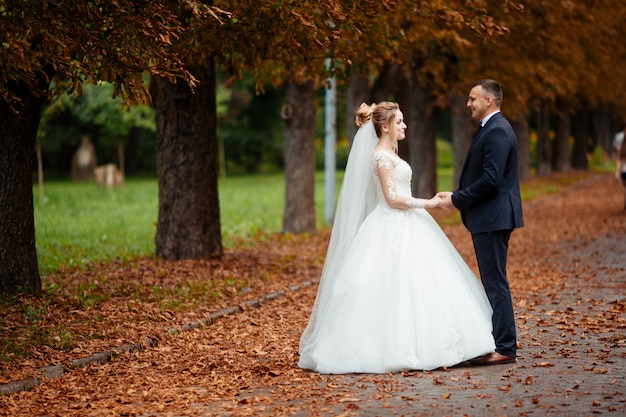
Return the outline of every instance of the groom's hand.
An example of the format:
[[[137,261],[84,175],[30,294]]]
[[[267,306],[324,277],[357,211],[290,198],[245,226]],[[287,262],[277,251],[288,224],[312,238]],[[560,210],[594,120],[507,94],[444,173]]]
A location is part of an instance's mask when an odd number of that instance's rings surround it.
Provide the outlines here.
[[[452,201],[452,192],[440,192],[436,194],[436,196],[439,200],[439,207],[440,207],[447,210],[454,209],[455,207]]]

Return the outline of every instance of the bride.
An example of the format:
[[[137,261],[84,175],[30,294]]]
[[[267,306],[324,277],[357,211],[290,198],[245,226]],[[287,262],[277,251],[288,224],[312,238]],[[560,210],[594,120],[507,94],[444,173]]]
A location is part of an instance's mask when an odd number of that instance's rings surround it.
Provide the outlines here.
[[[438,206],[438,198],[422,199],[412,197],[410,184],[412,172],[409,165],[397,155],[397,141],[405,138],[406,125],[397,103],[382,102],[371,106],[363,103],[357,112],[356,124],[360,127],[355,137],[348,160],[326,258],[316,298],[308,324],[301,337],[299,367],[323,373],[385,373],[404,370],[426,370],[452,366],[493,351],[495,347],[492,335],[491,308],[482,286],[435,221],[425,209]]]

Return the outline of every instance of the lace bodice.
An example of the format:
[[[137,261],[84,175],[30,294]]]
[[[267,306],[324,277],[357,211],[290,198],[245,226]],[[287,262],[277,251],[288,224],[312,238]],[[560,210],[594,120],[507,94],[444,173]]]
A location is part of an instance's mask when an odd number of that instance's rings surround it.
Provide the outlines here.
[[[384,187],[386,186],[392,199],[394,199],[398,196],[402,196],[411,197],[411,183],[412,171],[410,165],[405,161],[396,155],[392,155],[384,151],[379,151],[374,154],[372,161],[372,175],[374,175],[376,182],[376,195],[378,204],[386,203],[385,197],[383,191],[381,182],[378,176],[378,167],[391,170],[393,171],[391,177],[385,181]]]

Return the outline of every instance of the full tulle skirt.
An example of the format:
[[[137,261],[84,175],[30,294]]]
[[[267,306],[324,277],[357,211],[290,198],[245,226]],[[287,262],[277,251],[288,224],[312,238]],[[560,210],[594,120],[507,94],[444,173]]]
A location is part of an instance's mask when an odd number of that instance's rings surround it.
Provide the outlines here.
[[[495,347],[492,335],[492,311],[482,285],[429,213],[424,210],[398,210],[379,205],[363,222],[331,286],[317,297],[322,297],[301,340],[299,366],[322,373],[383,373],[405,370],[426,370],[452,366],[493,351]]]

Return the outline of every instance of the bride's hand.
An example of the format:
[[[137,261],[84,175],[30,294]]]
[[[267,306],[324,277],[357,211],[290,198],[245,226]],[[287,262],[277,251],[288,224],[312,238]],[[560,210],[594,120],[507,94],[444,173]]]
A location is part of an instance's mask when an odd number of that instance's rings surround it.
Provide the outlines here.
[[[436,195],[430,199],[426,199],[424,200],[425,208],[434,208],[439,207],[440,203],[442,200]]]

